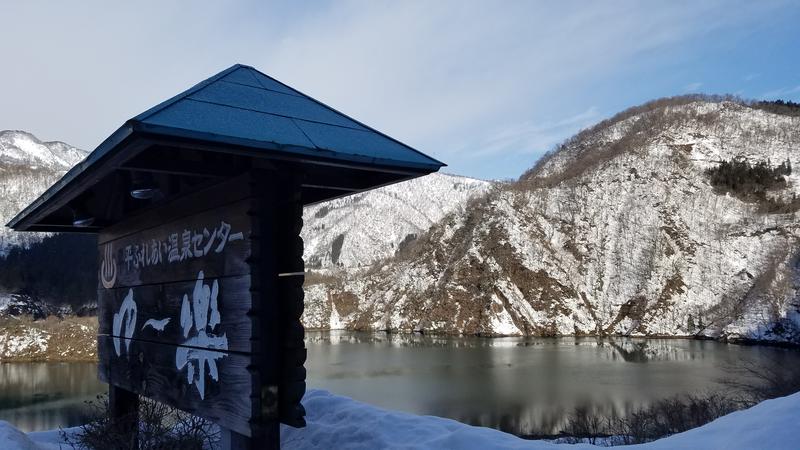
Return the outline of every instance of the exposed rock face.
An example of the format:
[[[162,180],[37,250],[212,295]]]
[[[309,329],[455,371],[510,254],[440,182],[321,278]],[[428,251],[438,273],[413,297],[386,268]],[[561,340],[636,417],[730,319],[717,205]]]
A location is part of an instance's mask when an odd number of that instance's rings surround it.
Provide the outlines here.
[[[44,233],[15,233],[4,226],[7,222],[54,183],[68,170],[88,154],[86,152],[61,142],[42,142],[32,135],[21,131],[0,131],[0,255],[4,254],[10,246],[17,245],[26,246],[43,238]]]
[[[621,115],[577,135],[513,184],[500,186],[471,201],[469,206],[447,215],[409,248],[367,270],[344,270],[307,276],[305,325],[314,328],[417,330],[452,333],[559,335],[604,334],[729,337],[799,342],[800,338],[799,224],[795,196],[800,189],[798,174],[786,175],[780,188],[769,192],[766,198],[782,208],[767,207],[764,202],[735,196],[711,185],[706,170],[732,158],[775,162],[800,160],[800,117],[774,114],[734,102],[661,101]]]

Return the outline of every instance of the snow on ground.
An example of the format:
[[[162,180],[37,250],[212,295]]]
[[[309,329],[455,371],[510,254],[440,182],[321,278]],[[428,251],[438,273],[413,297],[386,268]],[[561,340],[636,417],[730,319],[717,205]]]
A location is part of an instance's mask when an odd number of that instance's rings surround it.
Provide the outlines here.
[[[586,450],[599,448],[588,444],[558,444],[542,441],[530,441],[492,429],[466,425],[453,420],[430,416],[421,416],[385,410],[320,390],[310,390],[304,398],[303,403],[307,411],[308,427],[301,429],[282,426],[282,448],[292,450],[325,449],[466,449]],[[800,426],[800,392],[790,396],[766,401],[749,409],[732,413],[702,427],[646,444],[623,447],[636,450],[697,449],[767,449],[776,450],[800,448],[796,433]],[[59,436],[57,431],[22,433],[7,422],[0,421],[0,448],[7,450],[50,450],[59,448]]]
[[[299,450],[336,448],[359,449],[518,449],[541,450],[578,450],[599,448],[588,444],[574,445],[525,440],[493,429],[466,425],[453,420],[430,416],[421,416],[384,410],[321,390],[311,390],[306,395],[303,402],[307,411],[308,426],[304,429],[282,428],[282,448]],[[766,401],[747,410],[736,412],[699,428],[646,444],[623,447],[627,449],[658,450],[667,449],[723,449],[728,450],[761,448],[774,450],[797,449],[800,445],[796,433],[800,426],[800,392],[791,396]]]
[[[4,293],[0,293],[0,312],[6,311],[8,307],[12,300],[12,296],[9,294]]]
[[[34,328],[28,328],[19,333],[11,332],[7,329],[0,330],[0,355],[25,355],[46,352],[50,335],[45,331]]]

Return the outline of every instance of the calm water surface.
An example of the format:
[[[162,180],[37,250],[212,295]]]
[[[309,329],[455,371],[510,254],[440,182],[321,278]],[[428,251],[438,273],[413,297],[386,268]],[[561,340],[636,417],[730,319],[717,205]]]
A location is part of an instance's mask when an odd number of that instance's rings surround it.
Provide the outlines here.
[[[419,414],[428,414],[452,418],[466,423],[491,427],[517,434],[555,434],[562,429],[566,416],[579,406],[605,415],[625,413],[630,410],[673,395],[726,389],[723,379],[741,379],[744,375],[736,370],[745,360],[764,365],[800,364],[800,352],[776,347],[730,345],[717,342],[679,339],[513,338],[443,338],[431,336],[363,333],[320,332],[307,334],[309,388],[320,388],[379,406]]]
[[[518,434],[554,434],[560,430],[567,415],[577,407],[585,407],[606,415],[620,414],[672,395],[725,389],[722,379],[743,377],[734,369],[745,360],[765,365],[800,364],[800,351],[768,347],[727,345],[715,342],[673,339],[515,338],[452,338],[378,333],[310,332],[305,336],[309,354],[307,363],[309,388],[320,388],[382,407],[419,414],[429,414],[453,418],[467,423],[492,427]],[[76,363],[0,363],[0,420],[6,420],[25,430],[38,430],[77,425],[84,421],[83,402],[106,390],[96,379],[94,364]]]
[[[0,420],[8,421],[24,431],[46,430],[74,426],[85,423],[86,415],[85,401],[94,400],[97,393],[107,392],[107,386],[97,381],[96,363],[2,363],[0,367]]]

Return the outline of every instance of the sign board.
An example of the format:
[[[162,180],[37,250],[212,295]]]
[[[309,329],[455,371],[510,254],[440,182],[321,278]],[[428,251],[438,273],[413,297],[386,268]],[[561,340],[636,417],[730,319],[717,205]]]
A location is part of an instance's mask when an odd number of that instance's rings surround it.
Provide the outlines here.
[[[99,324],[99,378],[109,384],[162,402],[213,421],[244,436],[253,436],[253,425],[280,418],[280,389],[297,391],[289,401],[297,408],[304,386],[303,353],[287,351],[285,329],[278,319],[285,316],[286,299],[280,286],[299,276],[302,284],[302,271],[281,278],[275,242],[282,228],[275,213],[282,209],[270,201],[270,188],[255,192],[249,175],[181,199],[102,231],[98,241],[100,267],[98,292]],[[265,205],[271,206],[266,217],[259,214]],[[224,195],[234,187],[237,195]],[[286,367],[287,358],[295,361]],[[302,349],[302,331],[298,339]]]
[[[78,165],[10,221],[9,226],[18,231],[99,233],[99,378],[109,383],[109,406],[112,421],[135,416],[140,394],[217,422],[223,429],[223,448],[279,448],[279,422],[303,427],[305,412],[300,402],[305,390],[303,309],[302,206],[433,173],[445,165],[351,118],[249,66],[237,64],[126,121]],[[135,435],[134,420],[118,420]]]

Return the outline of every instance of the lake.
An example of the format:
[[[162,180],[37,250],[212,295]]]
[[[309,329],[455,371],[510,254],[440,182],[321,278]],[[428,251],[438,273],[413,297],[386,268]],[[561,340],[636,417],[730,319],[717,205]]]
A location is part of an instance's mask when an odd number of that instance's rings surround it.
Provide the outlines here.
[[[324,389],[381,407],[413,413],[448,417],[467,423],[491,427],[517,434],[555,434],[560,430],[567,415],[577,407],[584,407],[605,415],[620,414],[672,395],[726,389],[722,381],[731,378],[741,379],[744,375],[735,370],[743,361],[770,366],[800,363],[800,352],[776,347],[730,345],[717,342],[682,339],[511,338],[441,337],[406,334],[334,332],[307,332],[308,362],[308,387]],[[81,363],[7,363],[0,366],[0,420],[6,420],[25,430],[40,430],[80,424],[86,418],[81,412],[82,403],[106,388],[96,380],[94,364]]]

